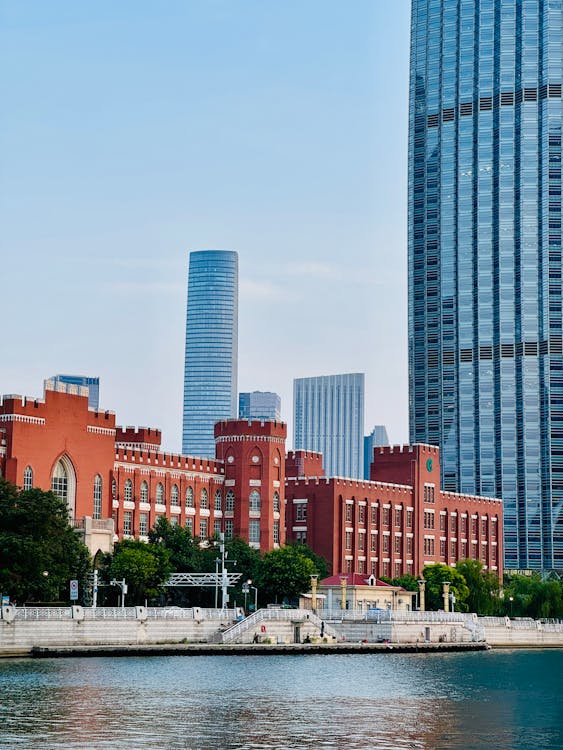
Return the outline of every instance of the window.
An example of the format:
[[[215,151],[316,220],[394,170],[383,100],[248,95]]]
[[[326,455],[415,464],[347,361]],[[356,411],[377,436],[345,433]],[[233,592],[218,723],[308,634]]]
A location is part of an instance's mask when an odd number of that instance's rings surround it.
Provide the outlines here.
[[[481,521],[481,533],[482,537],[486,537],[487,533],[487,518],[482,518]]]
[[[148,513],[140,513],[139,518],[139,532],[141,536],[146,536],[148,533]]]
[[[202,488],[200,495],[200,508],[203,509],[209,509],[208,493],[206,489]]]
[[[401,574],[401,563],[397,562],[396,562],[394,566],[394,573],[395,577],[399,577]]]
[[[471,532],[473,536],[477,536],[478,526],[478,521],[477,517],[472,517],[471,522]]]
[[[225,508],[226,512],[234,512],[235,496],[233,491],[231,490],[230,489],[227,493],[226,498],[226,504]]]
[[[225,531],[224,530],[225,539],[231,539],[233,536],[234,527],[234,523],[232,519],[229,519],[225,521],[224,525]]]
[[[400,508],[396,508],[394,512],[394,523],[395,527],[401,527],[402,517],[402,512]]]
[[[115,479],[114,477],[111,482],[112,500],[116,500],[117,498],[117,483]]]
[[[178,506],[180,505],[179,496],[179,491],[178,487],[175,483],[171,489],[171,505],[174,506]]]
[[[441,557],[445,557],[446,555],[446,540],[444,539],[440,539],[440,555]]]
[[[251,512],[260,512],[261,501],[260,494],[257,490],[251,490],[249,498],[249,508]]]
[[[351,522],[352,518],[352,508],[351,504],[346,504],[345,518],[347,522]]]
[[[23,482],[23,490],[29,490],[33,488],[33,472],[32,467],[28,465],[24,471]]]
[[[199,535],[201,539],[207,539],[208,535],[208,521],[205,517],[204,519],[200,519],[200,524]]]
[[[300,503],[296,505],[295,512],[295,520],[301,522],[306,521],[307,517],[307,503]]]
[[[413,527],[413,510],[407,510],[407,521],[406,525],[408,529]]]
[[[383,511],[383,518],[382,522],[384,526],[389,526],[390,518],[390,508],[384,506]]]
[[[434,513],[430,511],[424,511],[424,528],[427,529],[434,529]]]
[[[424,485],[424,502],[430,504],[435,504],[435,485]]]
[[[399,536],[395,536],[394,541],[394,550],[395,554],[400,554],[401,552],[401,537]]]
[[[462,534],[466,534],[467,532],[467,516],[462,516],[461,520],[461,524]]]
[[[218,519],[214,521],[214,535],[218,537],[220,537],[219,536],[221,532],[221,520]]]
[[[407,537],[406,540],[406,551],[408,555],[412,555],[413,549],[413,538],[411,537]]]
[[[217,511],[222,511],[222,499],[221,492],[222,491],[218,490],[215,492],[214,509]]]
[[[273,496],[273,509],[275,513],[280,513],[280,497],[278,492],[276,491]]]
[[[346,573],[351,573],[352,571],[352,560],[346,560],[345,567],[346,565]],[[348,606],[348,602],[346,602],[346,609]]]
[[[156,504],[164,504],[164,489],[163,484],[159,482],[157,485],[156,490]]]
[[[365,534],[359,534],[358,537],[358,550],[360,551],[364,551],[365,547]]]
[[[365,561],[363,560],[359,560],[357,564],[358,568],[358,572],[359,574],[363,574],[365,571]]]
[[[100,475],[96,475],[94,480],[93,499],[93,518],[98,520],[102,518],[102,480]]]
[[[192,518],[191,516],[186,518],[185,523],[186,528],[187,528],[192,535],[193,535],[193,516]]]
[[[440,517],[440,531],[446,532],[446,516],[445,514],[441,514]]]
[[[132,511],[125,511],[123,519],[123,532],[124,536],[130,536],[132,532]]]
[[[352,532],[347,531],[345,534],[345,546],[347,550],[351,550],[352,548]]]
[[[364,524],[365,522],[365,506],[361,505],[358,508],[358,520],[360,524]]]
[[[273,540],[274,544],[279,544],[280,540],[280,522],[278,521],[274,521],[273,532]]]
[[[426,537],[425,539],[424,537],[424,554],[428,556],[433,556],[434,554],[434,548],[435,542],[434,538],[430,538]]]
[[[377,507],[372,505],[371,510],[371,524],[374,525],[377,523]]]
[[[260,544],[260,520],[249,520],[249,543],[254,544]]]
[[[457,532],[456,531],[456,525],[457,517],[455,516],[451,516],[450,519],[450,531],[453,533]]]
[[[52,477],[51,490],[62,500],[66,503],[68,494],[68,476],[64,467],[61,461],[59,461],[56,466]]]
[[[389,537],[388,535],[384,535],[382,539],[382,544],[384,554],[389,552]]]
[[[307,532],[305,531],[298,531],[296,532],[295,533],[295,540],[297,543],[301,543],[306,544],[307,540]]]
[[[171,527],[175,527],[179,525],[179,521],[178,516],[172,516],[169,520]]]
[[[373,552],[377,552],[377,535],[375,534],[371,534],[370,537],[370,551]]]
[[[193,489],[190,485],[186,490],[186,507],[191,508],[193,507]]]
[[[148,485],[146,481],[141,482],[140,493],[140,502],[147,503],[149,500],[149,494]]]
[[[450,544],[450,554],[451,558],[455,559],[456,555],[456,542],[452,541]]]

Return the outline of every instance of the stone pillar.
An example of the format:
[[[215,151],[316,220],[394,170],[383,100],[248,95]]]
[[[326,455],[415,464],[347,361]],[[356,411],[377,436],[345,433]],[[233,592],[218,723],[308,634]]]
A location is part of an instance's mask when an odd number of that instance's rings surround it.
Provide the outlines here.
[[[311,575],[311,582],[312,600],[311,598],[312,604],[312,611],[315,612],[317,608],[317,593],[318,575]]]
[[[347,581],[347,577],[344,576],[340,578],[341,590],[341,609],[346,609],[346,595]]]
[[[449,600],[450,586],[450,582],[444,580],[443,585],[443,590],[444,610],[445,612],[449,612]]]
[[[419,592],[419,611],[425,611],[425,586],[426,582],[423,578],[418,580]]]

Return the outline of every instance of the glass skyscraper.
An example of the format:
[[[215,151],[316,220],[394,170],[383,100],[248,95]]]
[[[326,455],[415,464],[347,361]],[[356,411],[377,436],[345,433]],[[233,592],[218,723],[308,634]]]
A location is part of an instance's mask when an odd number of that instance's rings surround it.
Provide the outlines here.
[[[208,457],[215,456],[214,422],[235,417],[237,412],[238,301],[238,256],[235,251],[191,251],[189,263],[184,383],[182,450],[184,454]]]
[[[363,478],[364,382],[364,373],[346,374],[294,379],[294,448],[322,452],[324,469],[327,476],[337,476],[358,479]]]
[[[411,441],[440,444],[444,489],[504,498],[505,566],[522,569],[563,569],[563,357],[562,350],[561,167],[563,24],[561,0],[412,0],[409,138],[409,361]]]
[[[90,408],[95,409],[99,409],[99,377],[94,377],[75,375],[57,374],[48,379],[55,384],[59,383],[75,385],[88,388],[88,403]]]
[[[239,419],[255,419],[276,421],[280,421],[281,417],[281,401],[280,397],[277,393],[271,392],[254,391],[252,392],[244,392],[239,394]]]

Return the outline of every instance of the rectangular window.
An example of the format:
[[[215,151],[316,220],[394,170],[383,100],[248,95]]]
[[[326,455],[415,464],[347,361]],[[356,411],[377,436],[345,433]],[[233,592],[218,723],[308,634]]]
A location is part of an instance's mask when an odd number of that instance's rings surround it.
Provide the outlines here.
[[[129,537],[132,533],[132,511],[125,511],[123,518],[123,534]]]
[[[450,554],[452,559],[455,559],[456,557],[456,542],[452,541],[450,545]]]
[[[429,511],[424,511],[424,528],[426,529],[433,530],[434,528],[434,520],[435,516],[433,512]]]
[[[462,516],[461,521],[461,528],[462,534],[467,534],[467,516]]]
[[[406,524],[407,528],[412,529],[413,525],[413,511],[411,510],[407,510],[407,522]]]
[[[352,532],[347,531],[345,535],[345,547],[348,551],[352,549]]]
[[[219,520],[215,520],[214,523],[214,535],[218,537],[220,535],[221,531],[221,521]]]
[[[375,534],[371,534],[370,537],[370,551],[373,552],[377,552],[377,535]]]
[[[139,518],[139,531],[140,535],[145,536],[148,534],[148,513],[140,513]]]
[[[389,537],[388,535],[384,535],[382,541],[383,552],[388,554],[389,550]]]
[[[346,504],[346,506],[345,517],[347,522],[351,522],[352,518],[352,507],[350,504]]]
[[[471,528],[472,536],[475,537],[477,536],[478,526],[478,519],[474,516],[471,520]]]
[[[207,539],[208,537],[208,520],[206,519],[200,519],[200,524],[199,535],[201,539]]]
[[[377,507],[373,506],[371,508],[371,524],[374,525],[377,523]]]
[[[390,508],[383,508],[383,525],[385,526],[389,526],[390,520]]]
[[[413,549],[413,538],[411,537],[407,537],[406,542],[407,555],[412,555]]]
[[[364,524],[365,522],[365,506],[361,505],[358,508],[358,517],[359,523]]]
[[[433,556],[435,552],[434,548],[435,542],[434,538],[425,538],[424,541],[424,554],[427,556]]]
[[[364,551],[365,547],[365,534],[358,534],[358,547],[359,551]]]
[[[295,520],[299,522],[306,521],[307,517],[307,503],[300,503],[296,505],[296,513]]]
[[[306,544],[307,542],[307,532],[305,531],[298,531],[296,532],[295,533],[295,539],[297,543],[301,543]]]
[[[457,517],[455,516],[451,516],[450,519],[450,529],[452,533],[455,533],[456,531],[456,525]]]
[[[446,555],[446,541],[445,539],[441,539],[440,542],[440,555],[441,557],[445,557]]]
[[[274,521],[273,532],[273,540],[274,544],[279,544],[280,540],[280,525],[279,521]]]
[[[189,516],[187,517],[186,518],[185,525],[192,535],[193,535],[193,517]]]
[[[399,577],[401,574],[401,563],[397,562],[394,565],[394,573],[395,577]]]
[[[440,530],[444,532],[446,531],[446,516],[445,514],[441,514],[440,517]]]
[[[357,564],[358,568],[358,572],[359,574],[363,574],[365,571],[365,561],[361,560],[359,560]]]
[[[401,552],[401,537],[399,536],[395,536],[394,541],[394,548],[395,554],[400,554]]]
[[[232,519],[228,519],[226,520],[225,521],[225,539],[231,539],[233,536],[234,522]]]
[[[179,520],[177,516],[172,516],[169,520],[171,526],[173,527],[178,526],[179,522]]]
[[[396,508],[394,512],[395,522],[394,520],[395,527],[401,528],[402,518],[402,513],[401,509]]]
[[[249,542],[253,544],[260,544],[260,521],[252,518],[249,522]]]
[[[487,536],[487,519],[482,517],[481,522],[481,536],[484,538],[488,537]]]

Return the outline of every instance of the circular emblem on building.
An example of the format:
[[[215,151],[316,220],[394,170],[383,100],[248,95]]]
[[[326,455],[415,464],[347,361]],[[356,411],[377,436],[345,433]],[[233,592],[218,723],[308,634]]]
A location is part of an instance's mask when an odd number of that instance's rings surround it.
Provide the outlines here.
[[[253,455],[252,458],[252,462],[254,463],[258,463],[259,461],[259,456],[257,455]]]
[[[433,468],[433,462],[432,458],[428,458],[426,462],[426,468],[428,472],[431,472]]]
[[[227,459],[228,464],[229,463],[233,463],[234,459],[234,457],[233,455],[229,455]]]
[[[276,457],[278,456],[274,457],[274,465],[278,465],[279,461],[278,457]]]

